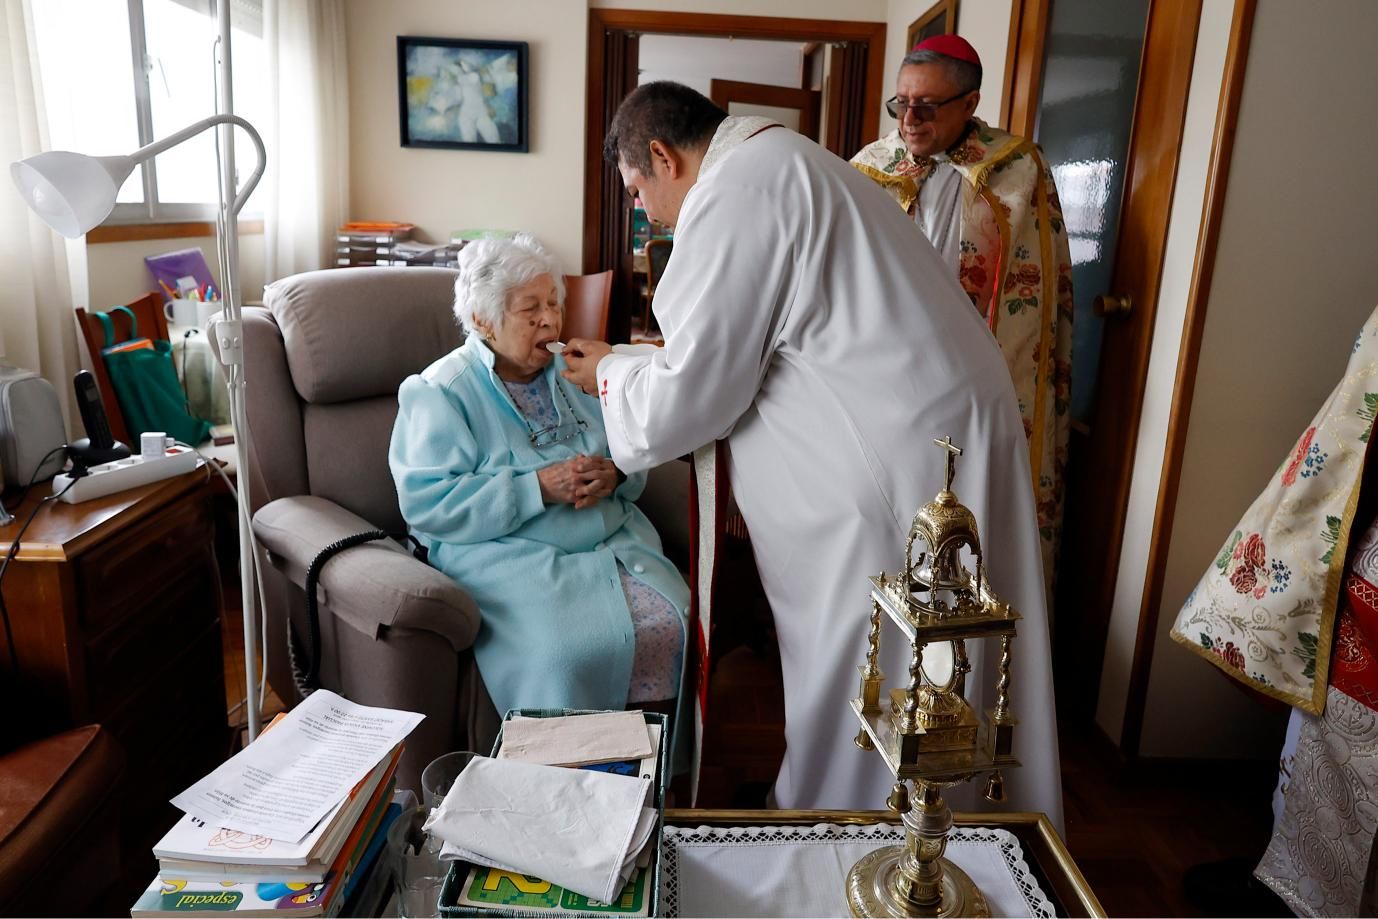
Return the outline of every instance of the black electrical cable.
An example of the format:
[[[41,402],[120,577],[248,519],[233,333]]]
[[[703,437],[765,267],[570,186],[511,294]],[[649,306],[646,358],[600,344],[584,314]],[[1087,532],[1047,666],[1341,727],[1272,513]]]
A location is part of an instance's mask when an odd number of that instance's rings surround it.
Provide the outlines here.
[[[68,448],[65,444],[48,451],[37,465],[27,484],[20,490],[16,505],[21,504],[32,486],[37,480],[39,474],[48,461],[53,455],[62,452]]]
[[[317,597],[317,586],[321,570],[326,562],[335,555],[347,549],[367,542],[389,538],[388,534],[380,530],[374,530],[354,534],[330,544],[319,551],[308,566],[304,587],[305,591],[309,633],[309,655],[306,673],[297,680],[299,690],[305,696],[315,691],[319,686],[321,655],[320,624]]]
[[[33,508],[15,537],[0,567],[0,620],[3,620],[3,626],[12,668],[17,672],[19,667],[10,618],[3,594],[3,580],[12,559],[16,556],[23,536],[41,508],[50,502],[56,501],[76,484],[77,479],[73,478],[60,492],[44,497]],[[39,468],[43,468],[41,462]]]

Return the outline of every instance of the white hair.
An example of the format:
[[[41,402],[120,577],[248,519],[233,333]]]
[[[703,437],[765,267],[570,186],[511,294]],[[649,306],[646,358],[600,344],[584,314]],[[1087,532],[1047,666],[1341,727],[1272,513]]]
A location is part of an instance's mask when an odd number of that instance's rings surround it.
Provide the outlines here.
[[[458,254],[459,275],[455,283],[454,314],[467,334],[477,331],[474,318],[496,330],[504,319],[508,292],[544,274],[550,275],[556,285],[559,299],[563,309],[565,291],[563,277],[558,261],[532,235],[521,233],[509,239],[482,239],[467,244]]]

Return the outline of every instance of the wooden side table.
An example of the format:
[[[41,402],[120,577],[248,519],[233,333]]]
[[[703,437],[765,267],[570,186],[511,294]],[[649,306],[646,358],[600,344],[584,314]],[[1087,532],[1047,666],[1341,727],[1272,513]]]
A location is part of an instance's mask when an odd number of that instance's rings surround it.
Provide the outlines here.
[[[1027,864],[1059,915],[1075,917],[1105,917],[1105,912],[1072,859],[1055,829],[1043,813],[994,813],[962,814],[954,814],[954,827],[986,827],[1005,830],[1018,839]],[[781,810],[723,810],[665,809],[665,825],[684,827],[812,826],[816,824],[858,825],[899,824],[901,819],[891,811]],[[839,889],[844,877],[838,877]]]
[[[214,552],[214,528],[205,468],[184,475],[79,504],[50,502],[33,518],[3,584],[15,644],[12,650],[0,630],[0,660],[8,667],[13,653],[33,726],[42,735],[92,723],[101,723],[125,751],[127,766],[119,797],[130,827],[167,827],[168,799],[223,761],[229,743],[221,633],[221,592]],[[15,522],[0,529],[0,545],[7,551],[23,521],[51,487],[40,482],[13,511]]]

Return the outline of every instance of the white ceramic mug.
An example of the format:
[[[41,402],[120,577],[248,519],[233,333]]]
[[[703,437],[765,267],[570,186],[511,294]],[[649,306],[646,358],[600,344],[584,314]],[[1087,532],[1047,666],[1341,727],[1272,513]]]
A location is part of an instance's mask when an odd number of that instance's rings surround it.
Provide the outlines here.
[[[181,327],[196,327],[198,323],[198,303],[193,300],[179,298],[164,302],[164,312],[169,323]]]
[[[208,328],[212,316],[222,311],[222,303],[219,299],[206,301],[195,301],[196,327],[204,331]]]

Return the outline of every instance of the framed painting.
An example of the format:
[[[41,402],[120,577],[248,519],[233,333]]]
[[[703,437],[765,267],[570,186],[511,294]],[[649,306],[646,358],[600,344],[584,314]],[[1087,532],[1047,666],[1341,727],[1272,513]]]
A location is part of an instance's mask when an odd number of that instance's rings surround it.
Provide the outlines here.
[[[441,148],[511,152],[529,151],[528,119],[528,43],[405,36],[397,37],[401,145],[405,147]]]
[[[907,36],[906,53],[912,50],[916,44],[934,36],[945,34],[955,34],[957,29],[958,0],[940,0],[909,25]]]

